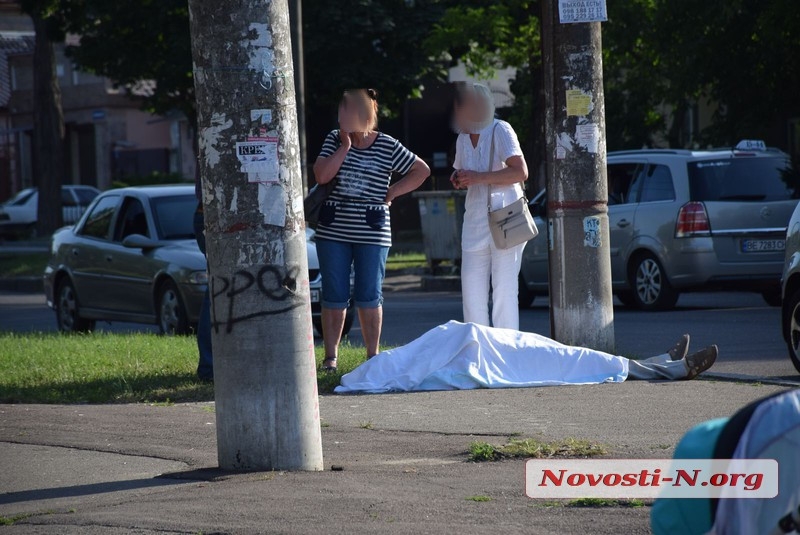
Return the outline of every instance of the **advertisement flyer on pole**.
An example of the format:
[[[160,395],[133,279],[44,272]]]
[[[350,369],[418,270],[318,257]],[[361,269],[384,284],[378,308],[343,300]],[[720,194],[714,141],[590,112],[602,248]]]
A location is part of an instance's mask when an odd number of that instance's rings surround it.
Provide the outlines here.
[[[608,20],[607,15],[606,0],[559,0],[559,15],[561,24],[575,23],[603,22]]]
[[[236,142],[237,157],[241,165],[240,171],[248,174],[248,181],[257,183],[266,182],[276,182],[279,178],[278,147],[278,137],[250,137],[244,142]]]

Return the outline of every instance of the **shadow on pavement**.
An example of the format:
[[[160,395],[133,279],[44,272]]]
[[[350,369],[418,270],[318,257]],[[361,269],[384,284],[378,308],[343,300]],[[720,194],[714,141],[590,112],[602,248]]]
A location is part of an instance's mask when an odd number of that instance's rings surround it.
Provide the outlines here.
[[[190,477],[182,480],[160,477],[149,479],[137,479],[81,485],[64,487],[13,492],[0,495],[0,505],[24,502],[39,501],[101,494],[175,485],[191,483]]]

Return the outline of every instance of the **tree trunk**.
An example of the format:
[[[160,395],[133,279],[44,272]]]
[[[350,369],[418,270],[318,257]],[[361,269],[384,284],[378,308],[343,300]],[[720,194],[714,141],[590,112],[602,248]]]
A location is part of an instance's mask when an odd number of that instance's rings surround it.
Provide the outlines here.
[[[64,124],[60,89],[57,75],[54,45],[48,36],[47,21],[39,14],[32,14],[35,32],[34,67],[34,120],[32,166],[34,185],[38,187],[38,219],[36,227],[38,236],[49,236],[63,224],[62,214],[61,189],[64,180]]]
[[[321,470],[323,465],[310,301],[297,120],[287,0],[189,0],[199,131],[199,166],[201,171],[210,284],[218,456],[220,468],[239,470]],[[240,160],[252,161],[249,176]]]

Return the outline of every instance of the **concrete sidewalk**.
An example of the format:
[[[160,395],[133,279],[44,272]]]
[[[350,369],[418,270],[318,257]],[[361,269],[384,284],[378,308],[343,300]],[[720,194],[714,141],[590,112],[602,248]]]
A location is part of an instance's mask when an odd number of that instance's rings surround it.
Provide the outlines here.
[[[473,439],[503,444],[513,435],[548,440],[573,437],[606,444],[610,457],[662,458],[671,456],[676,442],[690,426],[707,419],[729,415],[745,404],[784,388],[743,383],[700,380],[668,383],[629,382],[604,385],[361,396],[323,396],[320,400],[326,471],[319,473],[263,473],[233,474],[216,471],[214,403],[163,406],[135,405],[78,406],[0,405],[0,515],[17,521],[2,531],[9,533],[399,533],[649,533],[649,506],[586,508],[558,506],[524,497],[524,461],[467,463],[466,450]],[[488,496],[490,501],[469,500],[475,496]],[[344,471],[330,471],[331,465],[341,465]]]

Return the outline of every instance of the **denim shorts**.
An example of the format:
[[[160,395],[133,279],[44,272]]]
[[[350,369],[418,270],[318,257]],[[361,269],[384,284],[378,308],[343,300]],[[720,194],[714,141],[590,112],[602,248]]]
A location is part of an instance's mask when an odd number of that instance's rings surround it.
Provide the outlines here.
[[[322,308],[345,310],[349,305],[351,291],[350,276],[352,268],[355,276],[353,294],[355,306],[359,308],[378,308],[383,304],[382,287],[389,247],[354,243],[316,238],[316,246],[322,280]]]

